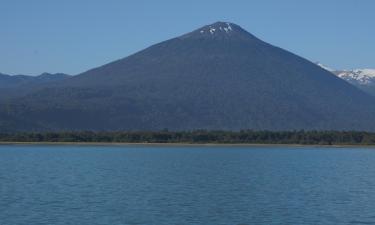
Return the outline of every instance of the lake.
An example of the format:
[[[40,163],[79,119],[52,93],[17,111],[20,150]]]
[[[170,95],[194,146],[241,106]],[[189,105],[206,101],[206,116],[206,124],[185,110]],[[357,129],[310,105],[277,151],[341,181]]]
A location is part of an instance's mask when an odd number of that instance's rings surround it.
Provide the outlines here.
[[[132,145],[108,146],[3,145],[0,148],[0,225],[200,225],[236,225],[255,224],[259,225],[282,224],[286,225],[375,224],[375,149],[365,148],[250,146],[139,146]]]

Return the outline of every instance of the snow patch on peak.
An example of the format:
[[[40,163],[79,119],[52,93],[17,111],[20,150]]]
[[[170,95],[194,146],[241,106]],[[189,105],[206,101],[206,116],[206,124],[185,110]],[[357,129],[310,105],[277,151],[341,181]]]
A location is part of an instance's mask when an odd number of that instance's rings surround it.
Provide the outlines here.
[[[247,40],[251,39],[253,40],[260,41],[256,37],[234,23],[226,22],[219,22],[221,21],[203,26],[197,29],[183,35],[177,38],[185,39],[187,38],[202,39],[206,39],[204,38],[219,40]]]
[[[227,32],[232,31],[232,28],[230,23],[226,23],[227,25]]]
[[[217,22],[217,23],[210,25],[207,26],[201,29],[200,32],[202,34],[206,32],[210,33],[212,35],[219,32],[222,33],[227,33],[227,34],[233,31],[233,26],[232,28],[231,23],[226,22],[226,23],[221,22]]]

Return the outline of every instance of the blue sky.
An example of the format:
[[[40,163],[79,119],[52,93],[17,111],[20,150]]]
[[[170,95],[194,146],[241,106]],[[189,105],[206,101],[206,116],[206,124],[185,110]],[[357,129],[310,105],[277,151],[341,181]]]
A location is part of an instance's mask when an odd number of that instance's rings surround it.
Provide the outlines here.
[[[371,0],[249,0],[228,1],[192,0],[187,1],[169,0],[148,1],[144,0],[66,0],[62,1],[50,0],[0,0],[0,72],[11,74],[39,74],[43,72],[60,72],[76,74],[126,56],[158,42],[177,36],[216,21],[227,21],[235,23],[267,42],[293,52],[312,61],[319,61],[331,67],[343,69],[360,68],[375,68],[375,1]]]

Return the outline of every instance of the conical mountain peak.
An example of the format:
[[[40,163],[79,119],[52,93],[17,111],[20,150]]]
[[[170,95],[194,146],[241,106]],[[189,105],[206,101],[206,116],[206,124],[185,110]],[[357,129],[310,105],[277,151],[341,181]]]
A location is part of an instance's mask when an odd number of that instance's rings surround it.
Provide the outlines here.
[[[235,24],[226,22],[216,22],[179,37],[170,39],[152,46],[127,57],[96,68],[62,81],[45,83],[57,79],[43,79],[30,90],[17,89],[15,94],[0,103],[0,129],[5,130],[93,130],[159,130],[166,128],[173,130],[241,130],[245,129],[262,130],[356,130],[375,131],[375,110],[374,99],[369,95],[305,59],[262,41]],[[24,121],[31,124],[29,128],[24,125]]]
[[[201,33],[205,33],[206,32],[212,35],[219,33],[224,33],[226,34],[236,32],[234,31],[238,30],[239,26],[233,24],[228,22],[218,22],[202,27],[199,32]]]
[[[226,39],[235,37],[248,38],[253,38],[255,37],[242,28],[240,26],[230,22],[225,22],[219,21],[208,25],[206,25],[187,34],[182,36],[182,38],[194,37],[195,38],[217,38]]]

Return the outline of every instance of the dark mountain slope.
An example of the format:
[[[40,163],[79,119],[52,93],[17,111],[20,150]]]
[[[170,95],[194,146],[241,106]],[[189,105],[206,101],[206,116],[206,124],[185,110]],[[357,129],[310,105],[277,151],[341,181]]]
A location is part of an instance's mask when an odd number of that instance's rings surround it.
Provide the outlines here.
[[[375,106],[373,98],[344,81],[306,60],[291,53],[263,42],[234,24],[218,22],[187,34],[155,45],[130,56],[57,83],[52,87],[40,89],[6,105],[22,119],[35,122],[36,126],[48,129],[138,130],[181,129],[259,129],[282,130],[298,129],[375,130]]]
[[[0,99],[10,99],[18,96],[18,97],[26,94],[40,86],[47,85],[51,83],[58,82],[71,77],[70,75],[59,73],[54,74],[46,73],[37,76],[21,75],[8,75],[0,73]]]

